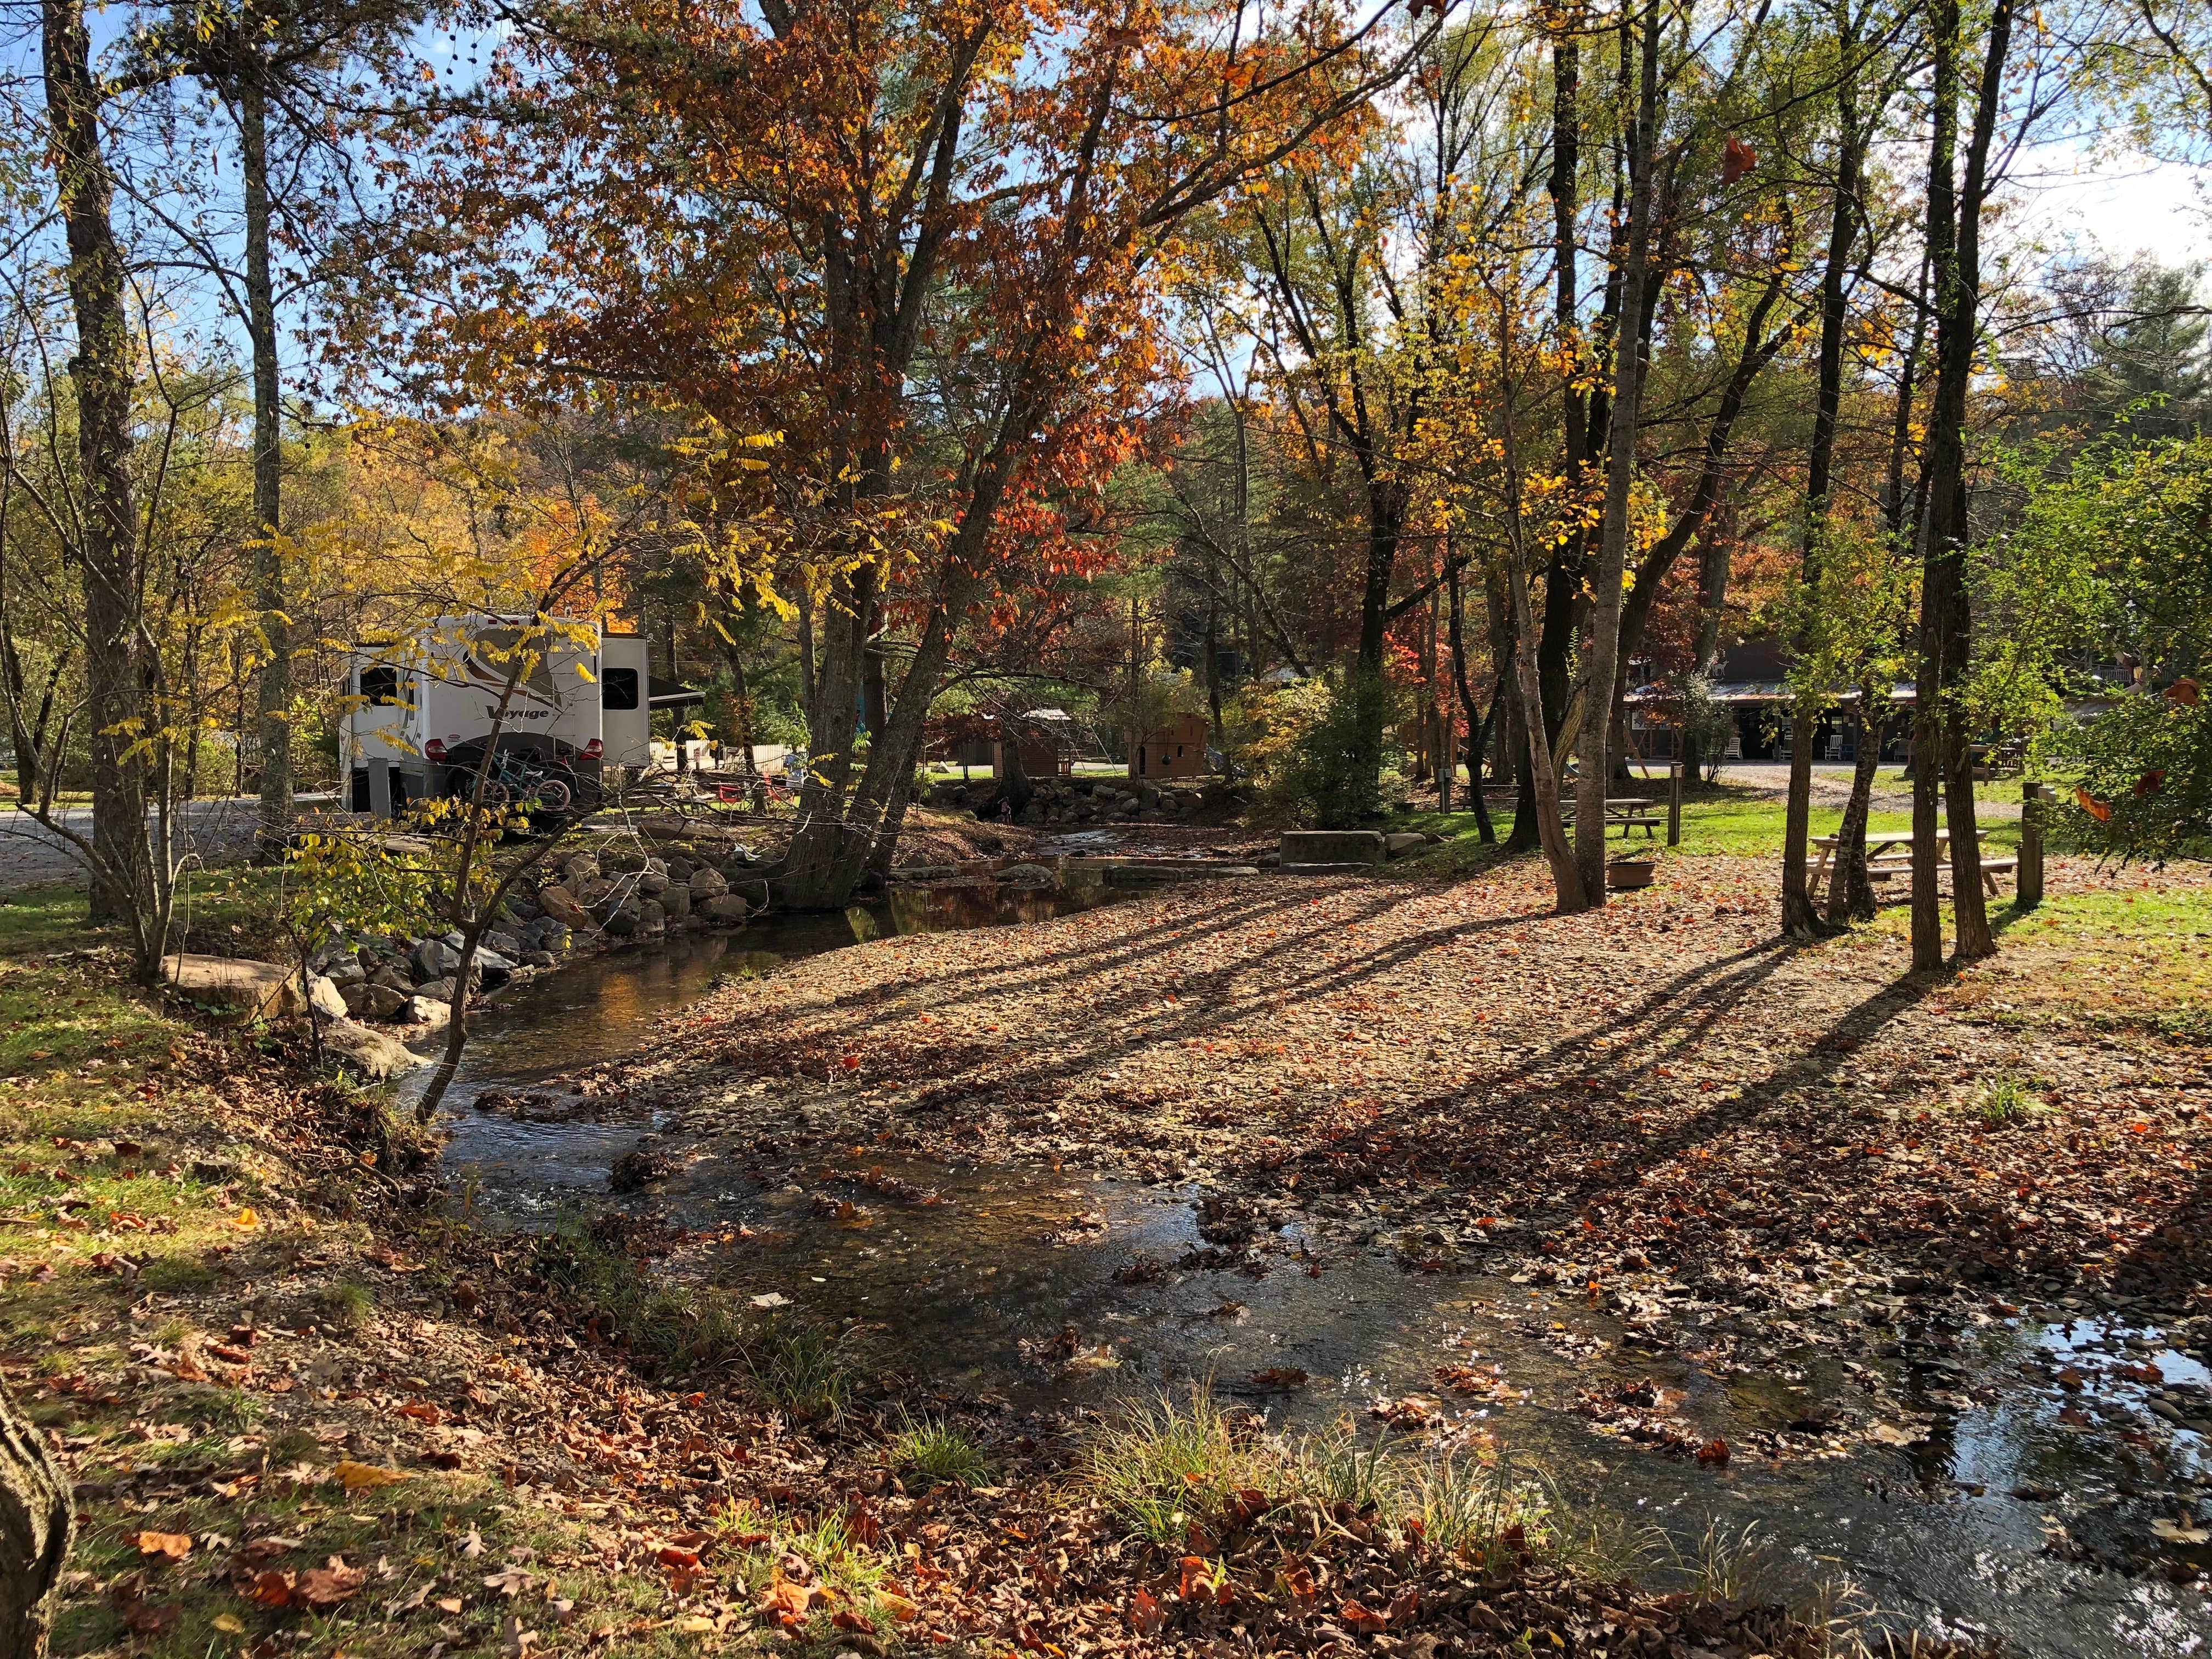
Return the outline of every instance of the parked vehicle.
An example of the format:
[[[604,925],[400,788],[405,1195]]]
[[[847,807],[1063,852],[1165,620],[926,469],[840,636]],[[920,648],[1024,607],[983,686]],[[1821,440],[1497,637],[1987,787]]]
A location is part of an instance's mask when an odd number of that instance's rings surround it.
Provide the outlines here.
[[[416,635],[360,645],[348,681],[349,706],[339,724],[340,759],[350,775],[350,809],[392,817],[410,800],[466,791],[482,764],[528,617],[476,614],[440,619]],[[650,694],[646,640],[578,623],[579,637],[549,639],[533,647],[530,672],[517,683],[499,726],[493,779],[506,799],[536,803],[541,811],[592,810],[601,796],[603,768],[643,768],[650,763]]]

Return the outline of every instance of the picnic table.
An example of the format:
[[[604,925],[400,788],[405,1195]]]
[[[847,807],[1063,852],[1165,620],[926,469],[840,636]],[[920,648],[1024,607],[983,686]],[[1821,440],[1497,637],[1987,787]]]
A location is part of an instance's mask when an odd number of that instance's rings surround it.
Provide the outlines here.
[[[1663,815],[1656,810],[1659,804],[1654,798],[1607,798],[1605,804],[1608,834],[1618,824],[1624,841],[1633,827],[1644,827],[1648,839],[1654,838],[1665,820]],[[1571,793],[1563,796],[1562,807],[1565,818],[1571,822],[1576,798]]]
[[[1865,836],[1869,879],[1884,882],[1895,874],[1911,875],[1911,832],[1869,833]],[[1834,854],[1841,843],[1841,836],[1825,836],[1811,839],[1817,855],[1809,861],[1808,887],[1817,892],[1828,876]],[[1982,879],[1990,897],[1997,895],[1997,874],[2017,870],[2016,857],[1984,858],[1980,864]],[[1948,865],[1949,831],[1938,829],[1936,839],[1939,866]],[[1978,846],[1987,839],[1988,831],[1977,830]]]

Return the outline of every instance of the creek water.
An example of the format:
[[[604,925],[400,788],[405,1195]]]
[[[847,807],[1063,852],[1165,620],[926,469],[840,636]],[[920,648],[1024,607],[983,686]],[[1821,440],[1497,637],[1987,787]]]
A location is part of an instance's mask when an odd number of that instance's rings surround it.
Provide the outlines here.
[[[1662,1346],[1568,1295],[1474,1272],[1413,1270],[1382,1244],[1289,1221],[1230,1269],[1205,1267],[1193,1191],[1002,1164],[776,1158],[723,1142],[689,1146],[674,1175],[646,1196],[610,1197],[608,1168],[659,1126],[640,1120],[534,1123],[474,1109],[478,1094],[526,1089],[647,1042],[658,1020],[732,972],[771,973],[784,962],[888,933],[1032,921],[1108,900],[1104,889],[1015,895],[969,888],[908,893],[881,907],[754,925],[734,935],[690,935],[580,963],[488,1009],[447,1106],[447,1159],[472,1206],[495,1224],[531,1226],[573,1205],[652,1208],[708,1237],[678,1267],[744,1296],[836,1320],[871,1358],[947,1400],[995,1400],[1016,1409],[1103,1409],[1203,1380],[1292,1427],[1350,1413],[1378,1434],[1373,1406],[1418,1395],[1437,1435],[1486,1438],[1551,1480],[1587,1523],[1647,1540],[1656,1560],[1694,1556],[1708,1537],[1759,1563],[1764,1590],[1785,1598],[1848,1584],[1856,1602],[1906,1628],[1994,1637],[2019,1654],[2093,1656],[2197,1655],[2212,1630],[2205,1599],[2173,1577],[2212,1559],[2194,1538],[2212,1506],[2212,1439],[2160,1416],[2154,1399],[2204,1401],[2205,1371],[2153,1328],[1868,1298],[1801,1315],[1793,1342],[1721,1310],[1674,1322],[1695,1339]],[[1648,1381],[1692,1444],[1727,1441],[1725,1464],[1635,1443],[1577,1406]],[[1438,1367],[1481,1386],[1474,1396],[1439,1385]]]

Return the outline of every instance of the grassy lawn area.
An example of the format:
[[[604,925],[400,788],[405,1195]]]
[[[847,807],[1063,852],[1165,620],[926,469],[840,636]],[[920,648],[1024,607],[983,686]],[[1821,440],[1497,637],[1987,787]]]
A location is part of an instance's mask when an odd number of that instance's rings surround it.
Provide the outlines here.
[[[2008,1012],[2070,1013],[2152,1024],[2178,1033],[2212,1031],[2212,892],[2200,870],[2104,871],[2053,836],[2048,843],[2050,883],[2044,905],[2031,913],[2015,909],[2008,878],[1989,908],[2000,940],[1999,957],[1965,975],[1972,994],[2014,1005]],[[1663,860],[1744,859],[1769,860],[1778,892],[1786,807],[1779,800],[1724,787],[1698,792],[1684,801],[1680,847],[1667,848],[1663,828],[1649,840],[1640,832],[1610,847],[1655,852]],[[1473,874],[1498,862],[1498,851],[1480,845],[1472,812],[1407,814],[1406,826],[1444,836],[1447,842],[1410,866]],[[1898,880],[1871,930],[1881,939],[1903,939],[1910,930],[1905,884]],[[2016,819],[1990,822],[1984,845],[1994,854],[2017,854],[2021,830]],[[1869,819],[1871,834],[1910,834],[1909,813],[1875,811]],[[1814,806],[1809,832],[1816,836],[1839,831],[1842,811]],[[1500,843],[1510,835],[1514,817],[1510,810],[1492,815]]]

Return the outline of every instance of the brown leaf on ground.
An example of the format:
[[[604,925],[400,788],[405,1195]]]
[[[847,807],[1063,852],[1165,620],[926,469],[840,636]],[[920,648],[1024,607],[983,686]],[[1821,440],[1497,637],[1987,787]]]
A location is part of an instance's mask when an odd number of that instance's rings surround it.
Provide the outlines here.
[[[161,1557],[172,1560],[182,1560],[191,1554],[193,1540],[190,1534],[149,1531],[138,1532],[136,1541],[142,1556]]]
[[[368,1578],[366,1570],[348,1566],[340,1557],[332,1556],[325,1567],[304,1570],[299,1574],[294,1592],[296,1600],[319,1611],[338,1605],[357,1593]]]

